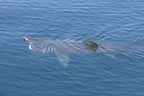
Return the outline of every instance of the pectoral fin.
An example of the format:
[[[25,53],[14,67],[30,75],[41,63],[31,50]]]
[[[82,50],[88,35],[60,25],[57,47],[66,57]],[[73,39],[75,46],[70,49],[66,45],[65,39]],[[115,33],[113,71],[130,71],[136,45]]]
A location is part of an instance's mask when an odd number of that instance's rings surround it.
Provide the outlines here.
[[[55,52],[57,57],[60,62],[60,63],[64,65],[64,67],[67,67],[70,60],[69,56],[65,54],[57,52]]]

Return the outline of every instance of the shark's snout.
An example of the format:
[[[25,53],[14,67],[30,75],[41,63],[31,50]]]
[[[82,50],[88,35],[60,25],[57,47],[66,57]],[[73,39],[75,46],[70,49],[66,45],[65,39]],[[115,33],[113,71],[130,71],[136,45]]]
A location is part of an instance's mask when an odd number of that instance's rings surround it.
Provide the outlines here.
[[[24,40],[28,42],[31,42],[33,40],[31,39],[33,38],[24,36]]]
[[[28,41],[28,38],[26,37],[24,37],[24,40]]]

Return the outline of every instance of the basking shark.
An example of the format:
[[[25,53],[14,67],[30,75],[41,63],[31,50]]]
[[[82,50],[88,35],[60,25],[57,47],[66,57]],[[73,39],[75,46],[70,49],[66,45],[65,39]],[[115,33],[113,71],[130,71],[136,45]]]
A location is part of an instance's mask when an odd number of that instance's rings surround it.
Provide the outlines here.
[[[33,51],[44,53],[55,53],[59,61],[65,66],[67,66],[70,60],[70,57],[68,57],[72,54],[86,55],[87,54],[104,53],[108,55],[109,56],[114,57],[114,54],[125,51],[126,52],[140,51],[144,51],[144,47],[142,46],[138,46],[130,44],[125,43],[109,42],[101,43],[103,42],[97,42],[97,43],[93,41],[87,40],[81,42],[75,41],[56,40],[54,40],[47,38],[36,38],[28,37],[24,37],[24,41],[25,40],[27,41],[29,45],[29,49]]]

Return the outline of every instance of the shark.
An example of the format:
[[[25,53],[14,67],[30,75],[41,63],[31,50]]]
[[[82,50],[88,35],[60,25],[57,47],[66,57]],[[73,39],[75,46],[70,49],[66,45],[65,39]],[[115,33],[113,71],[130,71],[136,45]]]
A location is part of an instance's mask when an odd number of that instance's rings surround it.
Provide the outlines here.
[[[144,46],[140,46],[134,45],[128,43],[116,42],[97,42],[97,43],[93,41],[89,40],[79,41],[73,41],[59,40],[55,40],[44,37],[43,38],[39,38],[27,37],[25,35],[24,39],[29,45],[29,49],[35,52],[48,53],[55,53],[57,57],[60,62],[61,63],[66,67],[70,61],[70,55],[73,54],[83,55],[99,53],[103,53],[113,58],[114,58],[115,54],[117,54],[119,52],[127,52],[140,51],[144,51]]]

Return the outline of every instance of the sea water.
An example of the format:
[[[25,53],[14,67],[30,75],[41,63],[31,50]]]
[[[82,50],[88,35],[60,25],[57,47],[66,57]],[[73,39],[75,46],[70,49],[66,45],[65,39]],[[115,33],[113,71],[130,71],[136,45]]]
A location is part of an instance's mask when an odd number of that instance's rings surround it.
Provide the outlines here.
[[[144,1],[142,0],[0,0],[0,96],[144,96],[144,52],[128,52],[115,54],[115,56],[105,55],[107,54],[83,55],[84,56],[72,55],[70,58],[70,62],[66,68],[59,62],[55,54],[51,53],[47,54],[36,53],[29,50],[28,45],[23,39],[24,36],[41,37],[47,37],[56,40],[72,40],[77,41],[90,40],[102,42],[118,42],[127,43],[133,45],[144,45]]]

